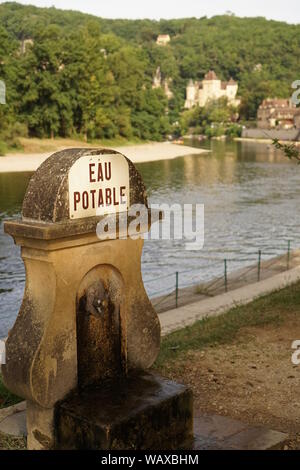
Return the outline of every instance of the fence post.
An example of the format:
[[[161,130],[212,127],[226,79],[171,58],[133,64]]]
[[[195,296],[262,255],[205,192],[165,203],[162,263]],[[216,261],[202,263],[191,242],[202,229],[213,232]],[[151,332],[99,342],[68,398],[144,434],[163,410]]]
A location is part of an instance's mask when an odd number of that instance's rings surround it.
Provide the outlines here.
[[[287,257],[287,270],[289,270],[290,260],[290,240],[288,240],[288,244]]]
[[[257,276],[257,280],[260,281],[260,277],[261,265],[261,250],[259,250],[258,255],[258,267]]]
[[[227,273],[227,261],[228,260],[224,259],[224,280],[225,292],[229,291],[228,290],[228,286]]]
[[[178,287],[179,281],[179,274],[177,270],[176,273],[176,286],[175,293],[176,309],[178,306],[178,289],[179,285]]]

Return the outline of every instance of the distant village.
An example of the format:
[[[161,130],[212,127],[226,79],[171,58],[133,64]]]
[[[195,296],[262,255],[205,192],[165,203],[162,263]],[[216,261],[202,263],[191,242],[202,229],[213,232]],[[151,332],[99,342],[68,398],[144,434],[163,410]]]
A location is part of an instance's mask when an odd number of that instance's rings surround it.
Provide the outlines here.
[[[186,94],[184,108],[188,110],[196,106],[205,107],[210,101],[214,101],[223,98],[227,98],[228,107],[238,108],[241,103],[241,99],[238,95],[238,83],[232,78],[227,81],[221,81],[213,70],[209,70],[205,75],[202,81],[190,79],[186,87]],[[284,99],[272,97],[263,100],[258,109],[257,114],[257,121],[256,123],[257,129],[274,130],[283,130],[300,129],[300,109],[293,104],[290,99]],[[162,78],[160,67],[158,67],[153,80],[153,88],[161,87],[169,100],[174,96],[171,90],[172,78]],[[162,34],[157,37],[156,44],[160,46],[167,46],[171,40],[170,35],[166,34]],[[259,64],[255,66],[255,71],[260,70],[263,65]]]
[[[286,130],[295,128],[300,130],[300,110],[292,103],[290,99],[285,99],[269,98],[264,100],[261,104],[258,109],[257,116],[257,127],[261,129],[281,129]]]
[[[196,106],[205,107],[210,101],[214,101],[223,98],[227,98],[228,107],[238,108],[241,103],[241,98],[237,95],[238,91],[238,84],[232,77],[227,81],[221,81],[213,70],[209,70],[205,75],[202,81],[190,79],[186,87],[186,96],[184,105],[184,109],[188,110]],[[257,114],[257,122],[256,124],[258,129],[273,130],[271,129],[283,130],[300,129],[300,110],[292,103],[290,99],[279,99],[275,97],[270,97],[263,100],[258,109]],[[173,93],[171,89],[172,81],[172,77],[163,77],[161,71],[160,67],[157,67],[153,80],[152,89],[162,88],[168,100],[173,99]],[[167,46],[171,40],[170,34],[161,34],[157,36],[156,43],[159,46]],[[33,39],[23,39],[20,43],[20,53],[24,54],[29,46],[33,45]],[[262,69],[262,64],[256,64],[254,71]]]
[[[232,78],[227,82],[220,81],[214,71],[209,71],[205,76],[203,81],[196,81],[190,80],[186,88],[186,98],[184,108],[189,109],[197,105],[204,108],[209,101],[217,100],[223,97],[227,98],[228,105],[232,106],[237,108],[241,103],[241,99],[237,97],[238,85]],[[263,100],[258,109],[257,114],[257,128],[262,129],[274,129],[287,130],[295,128],[300,129],[300,110],[288,99],[268,98]]]
[[[241,99],[238,95],[238,84],[232,77],[227,81],[222,81],[216,74],[214,70],[209,70],[201,81],[191,79],[187,82],[185,97],[184,109],[189,110],[197,106],[204,107],[210,102],[218,100],[226,97],[228,106],[238,109],[241,103]],[[293,104],[290,99],[285,99],[272,97],[263,100],[258,109],[257,114],[256,126],[257,130],[274,130],[289,131],[297,129],[300,130],[300,109]],[[168,100],[172,99],[174,95],[171,89],[172,85],[172,77],[164,77],[159,66],[157,68],[153,78],[152,89],[162,88]],[[170,34],[161,34],[157,36],[156,45],[164,47],[170,43],[171,39]],[[27,48],[33,45],[33,39],[23,39],[20,43],[20,53],[25,54]],[[257,64],[254,69],[256,71],[261,70],[263,64]],[[103,50],[100,52],[104,53],[107,51]]]

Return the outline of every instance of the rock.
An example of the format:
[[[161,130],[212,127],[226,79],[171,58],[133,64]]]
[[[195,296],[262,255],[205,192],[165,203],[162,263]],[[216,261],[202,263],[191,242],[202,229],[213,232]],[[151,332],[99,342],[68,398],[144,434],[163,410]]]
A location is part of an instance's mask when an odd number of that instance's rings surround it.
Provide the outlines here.
[[[11,435],[18,436],[26,436],[27,432],[26,425],[26,402],[24,401],[17,404],[0,410],[0,432]]]
[[[13,414],[7,417],[3,420],[0,423],[0,432],[11,435],[16,436],[26,436],[27,434],[26,419],[26,412],[25,410]]]
[[[11,406],[0,409],[0,423],[7,417],[16,413],[24,411],[26,408],[26,401],[23,401],[19,403]]]

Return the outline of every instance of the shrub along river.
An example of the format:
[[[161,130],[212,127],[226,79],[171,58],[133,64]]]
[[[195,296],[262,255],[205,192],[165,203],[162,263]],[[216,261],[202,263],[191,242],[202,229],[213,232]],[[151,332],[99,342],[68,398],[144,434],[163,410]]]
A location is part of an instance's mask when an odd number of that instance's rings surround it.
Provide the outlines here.
[[[300,246],[300,211],[298,207],[300,200],[300,167],[290,162],[270,145],[251,142],[223,142],[213,141],[206,144],[213,152],[201,155],[192,155],[172,160],[144,163],[137,165],[144,179],[148,192],[148,198],[151,203],[184,204],[205,204],[205,238],[203,250],[190,251],[185,249],[185,240],[146,240],[143,254],[142,265],[143,276],[147,292],[151,297],[172,291],[175,285],[175,272],[179,271],[179,288],[221,275],[223,271],[223,258],[228,259],[228,271],[256,262],[258,250],[262,250],[262,260],[286,252],[288,240],[291,240],[291,249]],[[19,250],[14,244],[12,239],[3,233],[3,219],[19,216],[24,195],[31,173],[7,173],[0,176],[0,338],[5,336],[15,319],[19,309],[24,289],[25,273]]]

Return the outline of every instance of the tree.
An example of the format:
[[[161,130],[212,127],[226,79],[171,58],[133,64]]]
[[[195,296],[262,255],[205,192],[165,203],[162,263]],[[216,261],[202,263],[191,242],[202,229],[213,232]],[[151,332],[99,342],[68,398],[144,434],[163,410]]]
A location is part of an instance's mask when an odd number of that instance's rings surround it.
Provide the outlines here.
[[[78,134],[88,139],[121,136],[128,138],[132,136],[148,139],[163,139],[170,130],[171,125],[181,120],[182,128],[194,126],[201,132],[211,128],[211,124],[217,123],[216,129],[221,128],[222,122],[228,120],[227,108],[215,108],[203,115],[195,111],[182,113],[187,82],[191,78],[200,81],[209,69],[214,69],[221,80],[227,80],[232,76],[239,84],[239,94],[242,99],[240,114],[243,119],[255,119],[259,104],[266,97],[289,97],[291,93],[291,84],[298,76],[299,66],[300,26],[258,18],[240,18],[228,15],[209,17],[154,21],[150,20],[112,20],[94,17],[76,11],[65,11],[53,8],[40,8],[9,2],[0,5],[0,79],[5,80],[7,92],[7,105],[1,111],[0,133],[5,130],[6,135],[13,135],[15,122],[22,124],[15,126],[24,133],[28,129],[31,136],[64,136]],[[151,88],[154,72],[160,66],[163,77],[172,79],[173,98],[167,101],[161,89],[153,92]],[[155,41],[158,34],[169,34],[172,41],[165,47],[156,46]],[[24,39],[31,39],[34,43],[21,55],[20,42]]]

